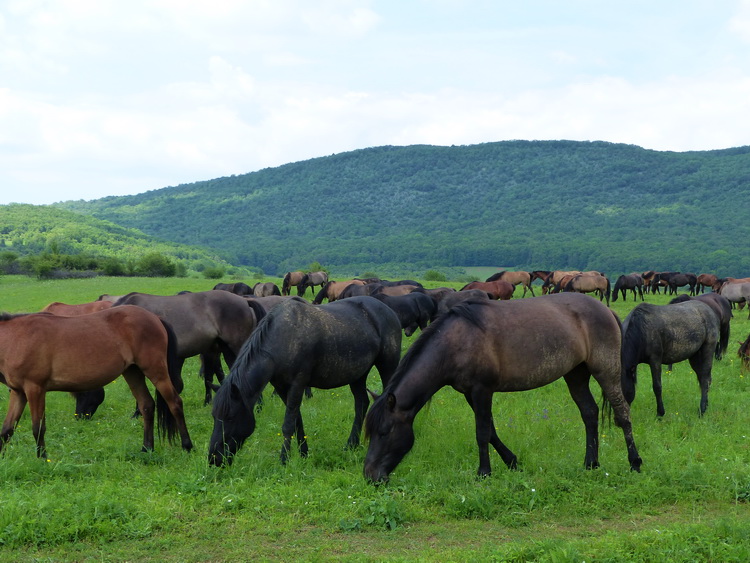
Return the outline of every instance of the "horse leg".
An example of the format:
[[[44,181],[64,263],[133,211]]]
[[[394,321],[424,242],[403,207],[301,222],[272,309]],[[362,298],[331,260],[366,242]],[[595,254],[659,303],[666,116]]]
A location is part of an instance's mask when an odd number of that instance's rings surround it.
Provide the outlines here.
[[[30,410],[32,426],[32,431],[36,444],[37,457],[44,458],[47,456],[45,443],[46,423],[45,412],[46,394],[45,390],[39,387],[34,386],[24,390],[27,398]]]
[[[710,346],[704,345],[698,353],[688,359],[692,369],[696,372],[701,393],[700,408],[699,412],[701,416],[705,413],[708,405],[708,394],[712,380],[711,368],[712,368],[712,351]]]
[[[144,427],[144,433],[142,451],[145,452],[154,450],[154,418],[155,402],[145,382],[145,377],[142,371],[138,368],[130,367],[122,374],[127,383],[136,401],[137,409],[142,415]]]
[[[658,360],[650,363],[650,367],[652,378],[652,387],[656,399],[657,411],[657,416],[664,416],[665,410],[662,398],[662,387],[661,368],[661,364]]]
[[[599,468],[598,453],[599,448],[598,435],[598,417],[599,409],[589,387],[590,375],[585,367],[578,367],[564,376],[570,394],[579,409],[585,428],[586,438],[585,469]]]
[[[351,432],[347,441],[346,447],[351,449],[356,448],[359,444],[362,425],[369,405],[369,399],[366,387],[366,376],[350,384],[350,389],[354,398],[354,421],[352,427]]]
[[[477,473],[480,477],[490,476],[491,468],[488,445],[491,443],[509,468],[515,469],[517,465],[517,458],[500,440],[495,430],[491,410],[493,393],[481,388],[475,388],[464,396],[475,414],[476,437],[479,453],[479,465]]]
[[[12,436],[23,412],[27,402],[27,397],[23,392],[10,389],[10,394],[8,411],[6,417],[0,430],[0,452],[4,445]]]
[[[628,453],[628,459],[630,464],[631,470],[639,472],[642,464],[642,460],[638,453],[633,436],[630,414],[630,406],[624,396],[620,382],[618,377],[610,379],[602,379],[596,374],[593,375],[601,387],[604,397],[611,407],[614,414],[615,425],[622,428]]]
[[[279,386],[275,388],[286,407],[284,419],[282,426],[283,443],[280,456],[282,465],[287,463],[291,446],[291,440],[296,430],[298,445],[301,457],[307,457],[308,453],[308,447],[300,410],[304,386],[295,386],[288,388]]]

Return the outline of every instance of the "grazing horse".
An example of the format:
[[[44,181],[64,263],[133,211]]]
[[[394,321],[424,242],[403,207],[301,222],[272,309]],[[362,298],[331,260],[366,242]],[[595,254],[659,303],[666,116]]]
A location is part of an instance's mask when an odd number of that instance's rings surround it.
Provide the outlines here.
[[[609,307],[610,295],[610,282],[608,278],[598,274],[578,274],[565,284],[564,291],[568,292],[589,293],[598,293],[600,301],[606,298],[606,303]]]
[[[677,288],[680,287],[688,286],[690,295],[693,296],[696,294],[697,277],[694,273],[675,273],[666,278],[667,285],[669,289],[669,294],[677,294]]]
[[[467,284],[458,292],[475,289],[478,289],[487,293],[491,299],[498,300],[509,300],[512,298],[515,287],[513,284],[502,280],[496,280],[498,281],[486,282],[475,281]]]
[[[670,271],[666,272],[655,272],[651,278],[651,281],[649,285],[652,293],[660,293],[660,288],[663,287],[665,288],[665,292],[669,292],[669,279],[673,276],[678,274],[681,272]]]
[[[668,304],[674,304],[687,301],[693,299],[707,304],[717,316],[720,328],[716,359],[722,359],[723,355],[727,351],[730,338],[730,322],[733,316],[730,302],[724,297],[716,293],[700,294],[693,297],[683,294],[671,300]]]
[[[383,286],[382,284],[377,284],[378,286],[371,293],[371,295],[381,294],[391,296],[400,296],[410,294],[415,290],[421,288],[422,286],[404,284],[400,285]]]
[[[257,297],[280,296],[282,295],[278,287],[272,282],[267,282],[263,283],[257,283],[253,286],[251,294],[249,294]]]
[[[283,440],[281,463],[287,463],[292,437],[296,434],[301,457],[308,454],[308,446],[300,409],[304,389],[308,386],[329,389],[349,385],[355,401],[355,418],[347,443],[349,447],[357,447],[363,420],[369,404],[366,381],[372,366],[376,367],[385,386],[398,365],[402,338],[401,327],[395,313],[384,304],[374,298],[365,296],[351,298],[320,306],[290,300],[274,308],[264,319],[243,347],[230,373],[216,395],[212,413],[214,420],[208,455],[211,464],[220,466],[231,462],[234,455],[255,429],[254,408],[265,386],[270,382],[287,406],[282,427]],[[293,333],[303,334],[305,338],[288,338]]]
[[[346,281],[329,281],[324,285],[312,301],[313,304],[318,304],[322,303],[323,299],[327,299],[330,302],[336,301],[346,287],[352,284],[359,285],[366,285],[364,281],[360,280],[348,280]]]
[[[226,291],[205,291],[176,295],[166,296],[138,293],[131,293],[119,299],[114,306],[129,305],[137,305],[157,315],[168,322],[174,329],[177,336],[177,355],[180,371],[186,358],[202,354],[221,353],[230,366],[243,344],[255,327],[259,320],[266,312],[252,301]],[[212,383],[214,375],[220,376],[211,369],[207,369],[204,373],[205,395],[204,402],[209,405],[214,388]],[[206,362],[205,368],[215,367],[216,361]]]
[[[621,294],[624,302],[626,300],[627,290],[631,290],[633,293],[633,300],[637,302],[637,296],[640,295],[642,301],[644,301],[643,290],[644,281],[641,275],[636,273],[618,276],[612,294],[612,301],[616,302],[618,298],[618,294]]]
[[[391,296],[385,293],[375,293],[372,296],[385,304],[394,311],[399,319],[402,328],[406,337],[410,337],[418,328],[424,330],[435,315],[437,307],[434,300],[425,294],[416,292],[413,292],[402,295]]]
[[[750,301],[750,282],[745,282],[735,283],[725,282],[720,288],[718,293],[725,298],[731,303],[736,303],[738,304]],[[749,309],[748,319],[750,319],[750,307]]]
[[[212,288],[215,290],[221,290],[236,294],[242,296],[248,295],[252,295],[253,291],[248,284],[241,282],[237,282],[233,283],[218,283]]]
[[[384,482],[414,444],[413,422],[418,412],[436,392],[445,386],[450,386],[464,395],[475,415],[476,439],[479,450],[478,474],[482,477],[491,473],[489,450],[490,443],[510,469],[517,466],[517,458],[498,437],[492,415],[493,393],[530,390],[549,384],[563,377],[583,419],[586,435],[585,468],[598,467],[598,406],[589,388],[592,375],[602,389],[605,403],[613,408],[616,424],[623,429],[631,469],[638,471],[642,463],[633,440],[629,406],[623,397],[620,385],[620,325],[616,316],[602,304],[581,294],[558,294],[549,296],[500,302],[487,301],[469,302],[456,306],[429,326],[407,352],[390,382],[373,405],[366,419],[365,432],[370,441],[364,464],[364,475],[372,482]]]
[[[522,297],[525,297],[527,290],[531,291],[532,296],[536,295],[531,284],[532,279],[530,273],[525,271],[511,271],[503,270],[488,277],[485,281],[489,282],[497,280],[502,280],[511,283],[515,286],[520,284],[523,285],[523,293]]]
[[[375,283],[369,282],[362,284],[355,284],[353,283],[346,286],[338,295],[338,299],[343,299],[358,296],[368,296],[379,289],[383,287],[380,283]]]
[[[313,293],[316,286],[320,286],[322,288],[328,283],[329,279],[328,274],[323,271],[306,273],[298,285],[298,295],[303,296],[307,288],[310,287]]]
[[[67,317],[43,313],[20,315],[0,315],[0,382],[10,387],[10,401],[7,415],[0,430],[0,449],[11,438],[28,401],[31,413],[31,424],[38,457],[46,457],[45,432],[45,396],[48,391],[83,391],[97,389],[123,375],[143,414],[144,428],[143,451],[151,451],[154,445],[154,401],[145,382],[146,377],[155,385],[157,393],[156,410],[159,429],[171,442],[179,429],[183,449],[190,450],[192,445],[185,422],[182,402],[178,394],[183,385],[176,364],[174,335],[168,325],[155,315],[136,306],[110,308],[83,316]]]
[[[290,295],[292,285],[298,288],[298,295],[302,296],[300,292],[304,293],[304,288],[300,288],[299,285],[305,275],[305,273],[301,271],[296,271],[292,272],[288,272],[283,278],[282,285],[281,294],[285,296]]]
[[[635,399],[637,365],[643,363],[649,364],[651,370],[653,389],[656,399],[658,416],[663,416],[665,412],[662,396],[661,369],[662,364],[673,364],[687,359],[697,376],[701,392],[700,415],[704,414],[708,404],[708,393],[712,378],[711,371],[714,357],[719,358],[719,344],[720,324],[717,316],[708,304],[694,299],[685,302],[667,305],[638,304],[622,323],[622,386],[625,397],[630,404]]]
[[[717,284],[718,278],[715,274],[702,273],[697,276],[697,282],[696,291],[699,291],[700,293],[704,293],[706,287],[711,288]]]

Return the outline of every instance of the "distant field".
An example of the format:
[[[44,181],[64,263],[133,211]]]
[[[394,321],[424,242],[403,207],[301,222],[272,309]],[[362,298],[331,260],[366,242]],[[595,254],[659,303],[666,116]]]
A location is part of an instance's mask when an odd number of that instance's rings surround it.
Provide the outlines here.
[[[493,476],[480,480],[476,478],[477,456],[473,416],[462,395],[444,387],[416,418],[414,448],[396,469],[388,486],[373,487],[362,476],[365,447],[350,452],[343,448],[353,416],[349,389],[318,390],[302,405],[311,456],[302,460],[294,449],[288,466],[278,463],[283,404],[267,390],[255,431],[229,468],[218,469],[207,466],[207,446],[213,423],[210,407],[203,407],[197,360],[189,360],[184,371],[186,418],[196,449],[184,454],[177,444],[157,443],[154,453],[141,454],[142,423],[131,418],[133,400],[122,378],[109,385],[105,402],[92,421],[74,421],[72,400],[65,392],[47,395],[47,460],[36,459],[27,411],[0,459],[0,553],[6,561],[160,560],[165,561],[303,560],[570,561],[750,561],[750,377],[739,370],[736,341],[749,335],[750,323],[744,310],[733,318],[730,352],[716,364],[707,415],[698,418],[699,389],[687,361],[664,376],[665,417],[657,419],[649,372],[641,365],[638,392],[632,411],[635,439],[644,462],[642,474],[630,472],[621,430],[606,424],[599,429],[601,470],[584,471],[584,428],[563,381],[533,391],[494,396],[494,421],[500,437],[519,456],[519,471],[508,471],[493,452]],[[102,278],[40,282],[24,277],[0,276],[0,311],[35,311],[52,301],[85,302],[103,293],[120,294],[135,290],[162,294],[209,289],[215,281],[191,279]],[[630,299],[612,304],[622,319],[634,305]],[[647,296],[648,302],[666,304],[666,296]],[[373,372],[368,386],[380,390],[379,378]],[[483,280],[496,269],[475,269]],[[415,340],[405,339],[404,350]]]

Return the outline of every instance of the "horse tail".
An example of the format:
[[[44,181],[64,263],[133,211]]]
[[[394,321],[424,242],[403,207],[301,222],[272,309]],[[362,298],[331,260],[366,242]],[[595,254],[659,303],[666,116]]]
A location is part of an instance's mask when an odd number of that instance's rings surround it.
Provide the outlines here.
[[[611,291],[611,283],[609,279],[610,278],[605,278],[606,280],[606,289],[605,296],[608,307],[609,306]]]
[[[727,351],[730,337],[730,322],[720,322],[720,337],[716,348],[715,359],[720,360]]]
[[[177,354],[177,340],[176,335],[172,327],[168,322],[161,320],[162,324],[167,332],[167,365],[169,377],[172,384],[178,394],[182,392],[184,385],[181,375],[181,366]],[[156,389],[156,409],[158,430],[160,439],[165,436],[170,443],[173,443],[177,432],[177,428],[176,421],[165,400],[161,394]]]
[[[284,277],[283,279],[281,293],[283,295],[289,295],[290,291],[290,280],[291,272],[288,272]]]
[[[484,281],[486,282],[490,282],[498,280],[500,280],[505,273],[505,270],[493,274]]]
[[[256,327],[262,318],[266,316],[267,312],[263,306],[259,303],[253,299],[247,299],[248,305],[253,312],[255,316],[256,322]]]

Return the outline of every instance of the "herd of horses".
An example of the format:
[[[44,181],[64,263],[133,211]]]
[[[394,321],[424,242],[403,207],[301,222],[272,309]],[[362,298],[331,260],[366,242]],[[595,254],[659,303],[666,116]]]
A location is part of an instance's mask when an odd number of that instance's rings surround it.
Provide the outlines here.
[[[10,389],[9,409],[0,431],[0,450],[11,437],[28,402],[38,456],[45,456],[45,394],[49,391],[69,391],[76,397],[76,416],[90,418],[105,398],[104,386],[122,374],[136,400],[137,413],[143,417],[143,451],[153,450],[155,417],[159,433],[172,442],[178,434],[185,451],[192,448],[180,397],[183,386],[181,372],[185,360],[198,355],[205,386],[205,403],[212,403],[213,428],[208,451],[209,464],[228,465],[255,428],[255,412],[269,383],[285,404],[280,461],[287,462],[295,435],[300,455],[307,456],[308,446],[301,411],[302,396],[312,387],[326,389],[349,386],[354,400],[354,418],[346,447],[358,447],[363,427],[369,443],[364,465],[365,476],[374,483],[384,482],[413,446],[415,414],[445,385],[463,394],[475,416],[479,460],[478,475],[490,475],[490,444],[509,468],[517,467],[517,457],[498,437],[492,415],[493,393],[534,389],[563,378],[582,417],[586,438],[584,467],[598,467],[598,406],[588,386],[592,377],[602,389],[603,405],[623,432],[629,465],[637,472],[642,464],[633,437],[629,406],[635,398],[637,365],[649,365],[658,416],[665,415],[661,382],[661,366],[688,360],[698,379],[701,395],[698,413],[706,413],[713,361],[722,357],[729,345],[732,308],[750,300],[750,280],[669,272],[645,272],[619,276],[612,291],[608,277],[599,271],[504,271],[456,290],[445,287],[430,289],[413,280],[354,279],[334,282],[323,272],[288,272],[280,289],[274,284],[217,284],[212,290],[166,296],[136,293],[119,296],[103,295],[95,301],[75,305],[53,302],[40,313],[0,314],[0,381]],[[687,285],[690,290],[663,306],[644,302],[644,293],[665,291],[671,295]],[[626,299],[629,291],[638,303],[622,321],[609,307],[610,300]],[[373,366],[378,371],[383,391],[370,406],[366,381]],[[401,359],[402,338],[418,331],[422,332]],[[533,298],[511,299],[518,285]],[[748,362],[750,335],[738,352]],[[311,300],[303,299],[307,288],[320,287]],[[541,296],[534,293],[533,281],[541,280]],[[147,388],[146,378],[155,386],[156,401]]]

